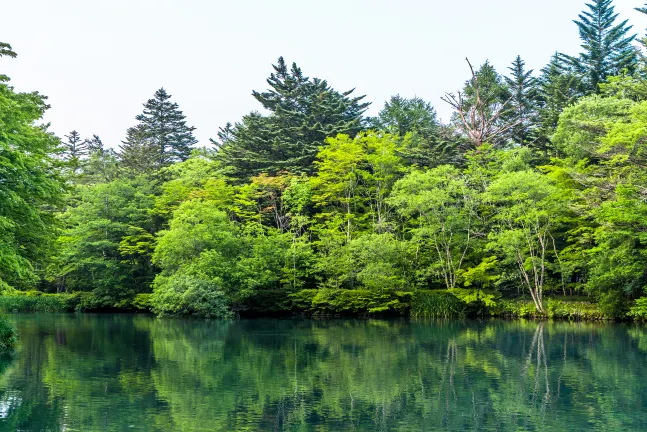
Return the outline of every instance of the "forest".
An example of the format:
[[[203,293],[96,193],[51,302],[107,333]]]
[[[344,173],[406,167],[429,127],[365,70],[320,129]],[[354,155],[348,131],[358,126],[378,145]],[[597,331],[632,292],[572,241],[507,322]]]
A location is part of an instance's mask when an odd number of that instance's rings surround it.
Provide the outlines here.
[[[62,301],[69,307],[91,310],[147,310],[161,316],[189,315],[221,319],[247,313],[372,314],[448,315],[452,313],[521,314],[510,305],[522,305],[526,314],[544,316],[571,303],[594,308],[603,318],[647,319],[647,40],[615,12],[612,0],[592,0],[575,20],[581,40],[581,53],[572,56],[558,51],[540,71],[529,70],[520,54],[503,72],[488,62],[476,66],[466,60],[464,88],[449,90],[442,100],[454,110],[449,122],[441,122],[429,101],[394,95],[374,117],[367,115],[369,103],[353,90],[335,90],[325,79],[313,78],[281,56],[271,69],[266,88],[251,92],[259,109],[214,131],[211,143],[197,143],[192,125],[166,88],[154,92],[119,143],[105,143],[91,131],[72,131],[59,138],[41,121],[49,103],[39,92],[18,93],[5,75],[0,76],[0,301],[30,304]],[[17,55],[9,43],[0,43],[0,66]],[[647,5],[634,13],[647,15]]]

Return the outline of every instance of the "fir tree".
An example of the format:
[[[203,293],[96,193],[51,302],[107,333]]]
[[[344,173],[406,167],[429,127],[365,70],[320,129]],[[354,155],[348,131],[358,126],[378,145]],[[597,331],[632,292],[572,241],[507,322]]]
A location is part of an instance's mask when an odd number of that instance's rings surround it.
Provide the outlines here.
[[[150,137],[146,128],[142,125],[138,125],[127,130],[127,136],[120,146],[119,159],[121,167],[133,173],[150,173],[159,168],[160,154],[160,149]]]
[[[192,146],[197,143],[192,131],[196,129],[187,125],[184,115],[177,103],[171,102],[171,96],[162,88],[155,92],[155,96],[144,105],[144,112],[135,118],[141,123],[137,126],[146,132],[146,136],[157,149],[158,166],[165,166],[175,162],[187,160],[190,155]]]
[[[230,174],[239,179],[245,179],[263,172],[272,174],[282,171],[297,173],[312,173],[314,169],[313,162],[319,149],[327,137],[342,133],[352,135],[358,133],[362,127],[362,116],[369,104],[362,102],[364,96],[352,97],[353,90],[340,93],[329,86],[327,82],[317,78],[311,79],[305,76],[299,67],[295,64],[289,69],[282,56],[267,81],[270,88],[264,92],[253,92],[253,97],[271,114],[267,117],[255,112],[244,117],[242,122],[222,128],[218,135],[218,141],[214,141],[219,149],[219,157],[230,170]]]
[[[606,81],[607,77],[617,75],[625,69],[631,74],[635,70],[638,60],[638,52],[632,45],[637,35],[628,35],[633,26],[627,25],[628,19],[616,24],[618,16],[614,11],[612,0],[595,0],[587,5],[588,10],[579,15],[579,20],[573,21],[578,25],[583,51],[578,58],[560,53],[559,58],[576,72],[582,75],[590,93],[599,93],[599,84]]]
[[[451,136],[447,128],[440,124],[435,110],[431,104],[418,97],[409,99],[396,95],[386,102],[384,107],[379,113],[377,118],[371,120],[371,127],[404,138],[400,153],[409,164],[421,167],[432,167],[443,164],[456,162],[459,157],[459,149],[456,143],[459,137]]]
[[[63,143],[64,150],[63,155],[64,159],[67,164],[74,173],[78,172],[82,164],[82,162],[88,155],[88,148],[87,141],[82,139],[79,133],[75,130],[74,130],[64,137],[68,140]]]
[[[563,110],[577,101],[586,92],[586,87],[582,80],[581,76],[569,70],[564,70],[559,54],[555,54],[548,65],[541,70],[541,74],[537,82],[537,96],[539,105],[538,114],[538,127],[534,132],[533,147],[541,152],[546,162],[552,150],[551,137],[557,127],[560,115]]]
[[[88,150],[88,152],[91,156],[94,153],[99,152],[103,152],[104,150],[104,146],[102,141],[98,135],[94,134],[92,138],[88,139],[85,140],[86,145]]]
[[[532,75],[534,70],[527,70],[524,62],[519,55],[508,69],[512,74],[508,77],[504,77],[504,79],[510,95],[508,118],[514,125],[508,133],[508,137],[514,144],[525,145],[529,143],[531,132],[536,122],[537,94],[537,81]]]

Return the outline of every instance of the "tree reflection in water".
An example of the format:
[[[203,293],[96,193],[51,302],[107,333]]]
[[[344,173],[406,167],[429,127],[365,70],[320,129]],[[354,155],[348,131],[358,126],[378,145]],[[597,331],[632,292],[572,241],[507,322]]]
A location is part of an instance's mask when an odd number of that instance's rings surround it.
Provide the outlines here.
[[[647,333],[639,326],[527,322],[453,322],[267,320],[219,322],[153,319],[146,316],[34,315],[15,317],[21,336],[20,352],[0,377],[0,430],[191,430],[202,431],[257,430],[353,430],[564,430],[646,430],[647,421],[641,413],[647,399],[643,378],[647,372]]]

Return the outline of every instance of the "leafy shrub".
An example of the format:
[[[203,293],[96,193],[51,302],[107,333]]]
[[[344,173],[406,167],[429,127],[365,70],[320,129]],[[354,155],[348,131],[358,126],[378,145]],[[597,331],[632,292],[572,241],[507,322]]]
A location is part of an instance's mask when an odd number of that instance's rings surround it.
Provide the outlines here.
[[[574,320],[603,320],[608,318],[598,306],[592,302],[580,301],[568,301],[548,299],[545,303],[544,307],[545,311],[543,314],[537,311],[532,300],[516,299],[514,300],[500,300],[495,307],[489,308],[489,314],[492,316],[516,318],[544,318]]]
[[[410,316],[416,318],[447,318],[462,317],[466,315],[468,309],[467,304],[448,291],[444,290],[421,290],[414,293],[411,303]]]
[[[150,311],[152,308],[152,294],[148,293],[143,294],[137,294],[132,301],[132,305],[134,309],[142,311]]]
[[[647,321],[647,297],[643,297],[636,300],[634,304],[630,309],[627,315],[631,317],[638,321]]]
[[[69,312],[75,310],[80,301],[80,296],[76,294],[34,294],[37,292],[16,292],[15,295],[4,296],[0,296],[0,311],[5,313],[12,312]]]
[[[154,293],[151,298],[151,302],[154,312],[160,315],[192,315],[205,318],[229,318],[232,314],[229,308],[229,303],[225,294],[215,281],[202,279],[192,276],[174,275],[173,277],[157,277]]]
[[[303,290],[290,295],[294,309],[316,314],[360,314],[364,313],[371,314],[404,314],[411,301],[412,292],[332,289],[321,289],[317,290]]]

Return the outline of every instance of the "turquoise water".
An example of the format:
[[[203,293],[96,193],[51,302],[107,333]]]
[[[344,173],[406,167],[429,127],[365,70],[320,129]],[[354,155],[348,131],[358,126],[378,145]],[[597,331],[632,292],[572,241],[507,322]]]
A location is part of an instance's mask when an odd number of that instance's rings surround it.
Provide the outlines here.
[[[336,320],[250,320],[223,322],[188,320],[161,320],[142,315],[11,315],[22,337],[16,358],[0,363],[0,429],[32,431],[377,431],[522,431],[647,430],[647,330],[639,326],[617,324],[455,321],[431,322]]]

